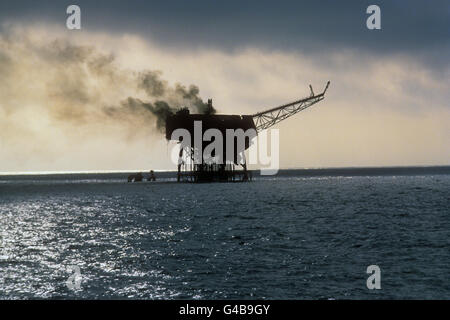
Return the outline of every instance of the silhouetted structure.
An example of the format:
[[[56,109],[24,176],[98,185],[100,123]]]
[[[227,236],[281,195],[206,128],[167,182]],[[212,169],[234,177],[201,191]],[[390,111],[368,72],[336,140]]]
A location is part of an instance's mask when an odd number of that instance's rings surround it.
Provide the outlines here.
[[[143,177],[142,173],[138,173],[130,175],[128,177],[128,182],[142,182],[143,178]]]
[[[330,83],[329,80],[322,94],[315,95],[311,86],[310,87],[311,93],[309,97],[305,98],[251,115],[219,115],[207,113],[205,114],[190,114],[189,109],[181,109],[176,114],[168,116],[166,120],[166,139],[171,141],[173,132],[177,129],[186,129],[190,134],[191,138],[190,147],[180,149],[180,156],[183,160],[178,166],[177,181],[194,182],[205,182],[220,181],[229,182],[250,180],[251,176],[247,169],[245,158],[240,160],[239,155],[250,147],[252,136],[246,136],[244,145],[238,151],[238,144],[234,143],[234,155],[233,160],[226,152],[227,140],[226,130],[231,129],[235,130],[240,129],[244,131],[251,129],[255,129],[255,134],[274,125],[279,122],[303,110],[324,99],[325,93]],[[211,142],[204,142],[202,138],[201,150],[197,150],[194,140],[195,136],[194,121],[201,121],[201,137],[209,129],[217,129],[222,133],[224,150],[223,151],[223,158],[231,161],[220,163],[205,163],[203,156],[203,151]],[[192,162],[195,154],[201,154],[201,163],[197,164]],[[208,99],[208,109],[213,111],[212,104],[212,100]],[[242,170],[236,169],[242,165]]]
[[[156,181],[156,177],[153,170],[150,170],[150,173],[147,179],[147,181]]]

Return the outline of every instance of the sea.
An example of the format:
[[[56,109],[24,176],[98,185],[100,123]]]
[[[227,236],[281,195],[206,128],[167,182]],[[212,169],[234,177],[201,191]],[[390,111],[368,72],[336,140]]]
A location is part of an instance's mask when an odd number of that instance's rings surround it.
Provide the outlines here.
[[[361,168],[282,170],[275,176],[262,176],[255,172],[250,183],[176,183],[175,172],[156,172],[157,182],[127,183],[127,173],[105,173],[0,175],[0,299],[426,299],[450,299],[450,166],[437,167]]]

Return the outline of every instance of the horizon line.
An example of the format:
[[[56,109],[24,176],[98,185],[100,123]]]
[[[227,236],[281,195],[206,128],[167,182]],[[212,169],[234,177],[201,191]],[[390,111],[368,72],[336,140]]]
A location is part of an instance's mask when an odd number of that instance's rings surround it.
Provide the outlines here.
[[[118,173],[149,172],[149,169],[128,169],[124,170],[85,170],[73,171],[69,170],[65,171],[45,171],[47,170],[39,171],[10,171],[0,172],[0,176],[17,175],[52,175],[75,174],[103,174]],[[394,168],[422,168],[445,167],[450,167],[450,164],[444,164],[440,165],[398,165],[376,166],[358,166],[336,167],[297,167],[281,168],[278,170],[315,170],[338,169],[371,169]],[[150,169],[156,172],[177,172],[177,170],[171,169],[166,170],[162,169]],[[256,171],[260,170],[264,171],[264,167],[259,169],[249,169],[252,171]]]

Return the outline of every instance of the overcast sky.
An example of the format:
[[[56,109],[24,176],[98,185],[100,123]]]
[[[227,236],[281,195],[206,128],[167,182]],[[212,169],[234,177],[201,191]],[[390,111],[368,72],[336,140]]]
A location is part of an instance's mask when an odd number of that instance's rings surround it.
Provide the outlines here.
[[[173,169],[167,162],[165,141],[156,134],[146,132],[133,138],[126,129],[110,131],[115,126],[99,128],[92,124],[77,125],[77,130],[52,115],[55,109],[73,106],[67,101],[55,100],[55,93],[49,94],[49,88],[62,83],[55,78],[65,78],[64,68],[59,68],[49,50],[56,39],[78,46],[91,47],[97,52],[114,57],[114,70],[161,70],[163,78],[172,83],[197,84],[204,99],[212,97],[221,113],[255,112],[306,95],[309,82],[318,87],[332,80],[329,95],[321,104],[280,124],[281,150],[282,167],[413,165],[450,164],[449,57],[450,6],[448,1],[206,1],[77,1],[82,13],[82,30],[70,31],[65,28],[66,11],[69,1],[18,1],[0,2],[0,69],[3,73],[0,82],[0,125],[7,129],[0,133],[0,171],[79,170],[122,170],[140,168]],[[94,109],[117,103],[136,93],[130,88],[93,78],[83,83],[102,83],[95,90],[88,86],[82,94],[101,98],[84,101]],[[381,30],[367,30],[365,9],[371,4],[378,4],[381,9]],[[61,89],[65,96],[76,97],[79,102],[80,86],[73,79]],[[36,85],[23,85],[31,78]],[[131,160],[128,153],[140,154]],[[106,150],[98,151],[99,146],[107,146]],[[75,67],[68,63],[67,70]]]
[[[356,0],[350,1],[314,0],[300,1],[238,0],[216,1],[207,0],[135,1],[104,0],[102,1],[75,1],[82,8],[83,20],[83,27],[89,30],[101,30],[111,32],[130,32],[150,37],[166,44],[177,46],[212,46],[224,49],[233,49],[244,46],[259,46],[267,48],[296,49],[305,50],[349,47],[379,52],[397,52],[420,53],[442,48],[448,49],[450,4],[445,0],[423,1],[419,0],[403,1],[396,0],[382,1],[372,1]],[[19,1],[2,1],[0,5],[0,16],[2,20],[45,21],[63,23],[66,17],[65,8],[74,1]],[[382,9],[382,32],[368,32],[365,23],[367,16],[364,10],[371,4],[378,4]]]

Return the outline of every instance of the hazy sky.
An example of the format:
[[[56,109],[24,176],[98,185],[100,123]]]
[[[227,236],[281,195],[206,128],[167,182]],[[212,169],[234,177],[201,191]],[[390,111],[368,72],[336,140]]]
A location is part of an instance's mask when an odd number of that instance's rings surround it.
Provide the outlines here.
[[[82,12],[82,31],[65,29],[66,7],[73,2],[57,1],[9,1],[0,3],[0,171],[50,171],[156,169],[175,169],[169,160],[167,141],[155,128],[154,120],[140,114],[128,115],[122,105],[129,96],[145,101],[152,99],[135,82],[145,70],[157,70],[170,88],[177,83],[198,85],[202,99],[212,98],[219,113],[250,114],[308,95],[310,82],[318,92],[331,79],[331,86],[324,101],[276,126],[280,131],[280,163],[283,168],[314,167],[450,164],[450,82],[449,1],[443,1],[222,1],[76,1]],[[366,9],[369,4],[378,4],[381,8],[382,30],[371,31],[366,28]],[[112,117],[105,110],[121,110]]]

